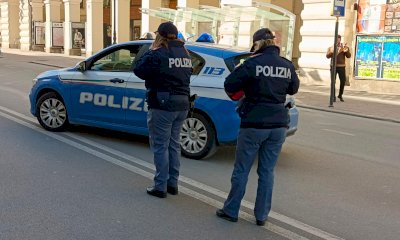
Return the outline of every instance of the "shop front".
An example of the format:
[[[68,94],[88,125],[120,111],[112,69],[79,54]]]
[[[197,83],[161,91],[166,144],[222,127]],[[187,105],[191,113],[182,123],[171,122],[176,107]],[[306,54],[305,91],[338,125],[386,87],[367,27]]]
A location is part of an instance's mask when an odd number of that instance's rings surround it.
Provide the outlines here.
[[[400,1],[396,0],[358,0],[358,10],[356,28],[356,37],[354,65],[354,76],[355,80],[395,81],[400,83]]]

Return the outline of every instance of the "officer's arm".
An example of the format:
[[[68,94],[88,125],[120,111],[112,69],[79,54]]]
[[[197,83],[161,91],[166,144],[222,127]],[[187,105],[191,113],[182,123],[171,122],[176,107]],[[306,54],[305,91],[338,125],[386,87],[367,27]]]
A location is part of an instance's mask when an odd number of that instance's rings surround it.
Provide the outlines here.
[[[299,84],[300,84],[297,74],[295,71],[295,68],[292,66],[290,69],[292,73],[291,76],[291,80],[288,87],[287,92],[287,94],[292,95],[297,93],[299,88]]]
[[[160,62],[161,60],[157,51],[150,50],[143,54],[143,55],[138,61],[133,71],[134,71],[135,75],[144,80],[149,80],[155,77],[159,72],[160,66]]]
[[[244,84],[246,80],[246,79],[250,78],[249,70],[249,66],[246,62],[245,63],[235,69],[226,79],[224,83],[224,85],[225,91],[230,98],[235,101],[240,99],[244,94]]]

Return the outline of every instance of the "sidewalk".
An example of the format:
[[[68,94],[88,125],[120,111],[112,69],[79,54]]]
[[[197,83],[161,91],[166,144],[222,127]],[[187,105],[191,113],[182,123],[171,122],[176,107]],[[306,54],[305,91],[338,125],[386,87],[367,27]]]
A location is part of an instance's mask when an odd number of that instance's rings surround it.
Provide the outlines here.
[[[358,91],[345,88],[343,97],[346,102],[334,101],[334,107],[329,107],[329,101],[330,87],[319,85],[301,84],[298,95],[296,93],[296,102],[298,107],[339,113],[363,117],[400,123],[400,95],[371,93],[364,91]],[[30,63],[43,65],[61,68],[74,66],[85,57],[77,56],[68,56],[60,54],[52,54],[41,52],[27,52],[16,49],[3,49],[3,58],[5,54],[14,54],[12,55],[7,55],[22,59]]]
[[[324,111],[334,112],[351,115],[400,123],[400,95],[370,93],[365,91],[358,91],[345,88],[343,97],[345,102],[340,102],[339,99],[333,103],[333,107],[329,107],[330,99],[330,86],[310,85],[301,85],[298,93],[296,96],[296,102],[298,107],[306,108]]]

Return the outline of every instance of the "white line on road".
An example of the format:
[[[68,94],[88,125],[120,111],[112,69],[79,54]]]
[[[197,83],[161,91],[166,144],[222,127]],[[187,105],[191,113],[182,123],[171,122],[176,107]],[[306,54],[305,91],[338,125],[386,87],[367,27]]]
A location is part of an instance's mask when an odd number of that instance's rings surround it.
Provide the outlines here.
[[[91,148],[85,146],[54,133],[46,131],[41,128],[0,112],[0,115],[39,132],[98,157],[102,159],[122,167],[150,179],[153,179],[153,174],[109,156]],[[313,227],[299,221],[271,211],[269,217],[316,236],[328,240],[341,240],[343,239],[319,229]],[[85,138],[74,135],[70,133],[66,133],[67,136],[122,158],[152,170],[154,170],[154,166],[149,163],[132,156],[97,143]],[[183,176],[180,176],[180,181],[197,188],[225,199],[227,197],[227,193]],[[221,207],[223,203],[187,188],[180,186],[182,193],[195,198],[217,208]],[[270,231],[290,239],[307,239],[295,233],[271,223],[269,223],[264,227]],[[24,115],[4,107],[0,106],[0,110],[6,112],[33,123],[37,123],[35,119]],[[254,222],[253,217],[251,215],[241,211],[239,216],[243,219],[250,222]],[[254,209],[254,204],[247,201],[242,201],[242,206],[251,210]]]
[[[349,133],[335,130],[331,129],[320,129],[324,131],[325,131],[339,134],[349,136],[356,136],[353,134]]]

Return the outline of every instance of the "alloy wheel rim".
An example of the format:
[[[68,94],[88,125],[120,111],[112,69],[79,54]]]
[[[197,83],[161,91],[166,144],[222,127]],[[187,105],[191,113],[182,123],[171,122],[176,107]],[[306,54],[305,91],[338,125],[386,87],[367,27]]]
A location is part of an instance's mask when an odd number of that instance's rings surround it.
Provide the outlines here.
[[[199,119],[193,118],[187,118],[184,122],[181,130],[180,137],[181,145],[183,149],[187,152],[194,154],[201,152],[206,146],[208,138],[208,135],[207,130],[205,126]]]
[[[55,128],[61,127],[65,122],[67,118],[67,116],[66,109],[63,103],[57,99],[51,98],[47,99],[41,104],[40,109],[40,117],[44,124],[49,127],[54,129]]]

